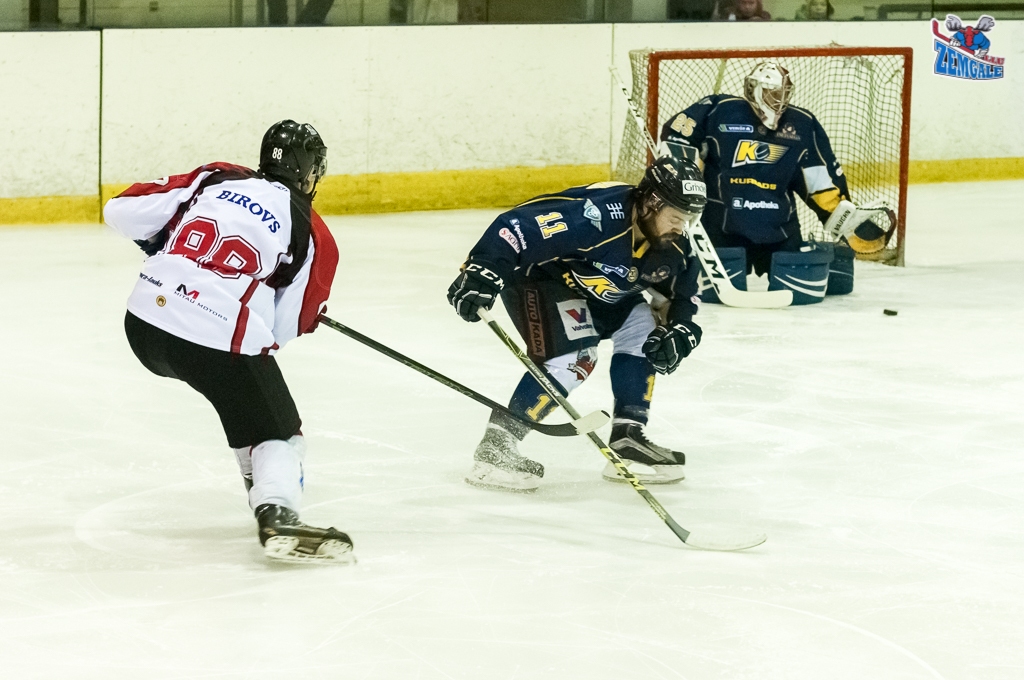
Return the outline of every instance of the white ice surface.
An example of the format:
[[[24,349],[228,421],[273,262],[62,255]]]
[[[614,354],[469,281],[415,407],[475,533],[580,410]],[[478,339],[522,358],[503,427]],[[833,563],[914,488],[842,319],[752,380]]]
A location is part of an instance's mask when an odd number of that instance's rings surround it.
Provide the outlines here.
[[[4,678],[124,678],[679,679],[1016,679],[1024,677],[1024,376],[1020,337],[1024,327],[1024,239],[1017,206],[1024,182],[912,187],[906,269],[858,263],[855,294],[807,307],[754,312],[707,306],[700,313],[704,342],[675,375],[658,379],[649,433],[655,441],[687,451],[687,481],[651,490],[684,527],[706,531],[763,530],[769,542],[746,553],[708,553],[685,548],[629,486],[601,481],[602,458],[586,440],[529,436],[522,450],[548,467],[536,495],[509,495],[473,488],[462,482],[487,410],[327,328],[291,344],[278,357],[304,419],[308,443],[305,520],[338,526],[353,536],[360,564],[341,568],[275,566],[263,560],[234,460],[212,408],[186,386],[148,374],[135,360],[122,333],[123,309],[142,257],[134,245],[99,227],[0,229],[0,314],[4,347],[0,368],[0,675]],[[503,402],[522,374],[519,365],[482,324],[464,324],[445,303],[445,291],[463,257],[496,210],[329,218],[343,254],[329,313],[345,323]],[[573,398],[580,411],[611,407],[606,347],[598,370]]]

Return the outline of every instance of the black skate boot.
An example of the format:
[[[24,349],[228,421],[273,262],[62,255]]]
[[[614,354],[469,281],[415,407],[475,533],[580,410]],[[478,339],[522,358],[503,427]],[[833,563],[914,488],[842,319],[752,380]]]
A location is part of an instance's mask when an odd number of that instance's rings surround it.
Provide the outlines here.
[[[271,504],[264,504],[257,507],[255,513],[259,528],[259,538],[267,558],[288,561],[332,561],[350,563],[355,561],[352,542],[348,535],[332,527],[326,529],[310,526],[301,522],[295,512],[283,506]]]
[[[520,455],[517,445],[525,436],[529,429],[526,425],[502,414],[492,413],[483,438],[478,445],[474,454],[474,466],[465,479],[466,483],[485,488],[517,492],[531,492],[537,489],[545,471],[543,465]]]
[[[634,423],[613,423],[609,446],[622,458],[630,472],[643,484],[662,484],[677,483],[685,478],[684,470],[685,456],[682,452],[677,452],[652,443],[644,436],[642,424]],[[602,476],[609,481],[626,481],[618,473],[614,465],[607,463]]]

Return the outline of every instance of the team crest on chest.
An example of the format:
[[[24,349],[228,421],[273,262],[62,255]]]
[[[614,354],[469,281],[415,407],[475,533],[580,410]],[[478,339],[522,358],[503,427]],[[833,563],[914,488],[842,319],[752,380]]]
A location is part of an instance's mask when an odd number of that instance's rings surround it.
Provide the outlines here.
[[[614,302],[622,298],[626,293],[619,288],[606,277],[602,276],[582,276],[572,271],[572,277],[580,288],[586,289],[592,295],[597,298],[607,302]]]
[[[752,164],[775,164],[785,155],[790,147],[754,140],[743,139],[738,142],[731,167],[737,167]]]

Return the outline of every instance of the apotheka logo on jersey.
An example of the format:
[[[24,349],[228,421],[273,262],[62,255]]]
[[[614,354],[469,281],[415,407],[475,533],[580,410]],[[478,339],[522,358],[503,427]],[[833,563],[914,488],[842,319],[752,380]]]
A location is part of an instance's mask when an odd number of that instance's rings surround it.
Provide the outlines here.
[[[933,72],[937,75],[967,80],[983,81],[1001,79],[1004,75],[1004,58],[990,55],[991,41],[987,34],[995,28],[995,19],[988,15],[982,15],[973,26],[965,25],[958,16],[950,14],[946,16],[945,27],[951,34],[946,36],[940,29],[938,19],[931,20],[936,55]]]

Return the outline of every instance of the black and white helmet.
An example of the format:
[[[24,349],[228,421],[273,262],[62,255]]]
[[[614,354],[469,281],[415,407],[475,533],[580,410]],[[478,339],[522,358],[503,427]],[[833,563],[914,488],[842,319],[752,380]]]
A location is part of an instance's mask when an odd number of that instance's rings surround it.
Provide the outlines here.
[[[780,117],[787,107],[794,91],[794,85],[787,69],[772,61],[766,61],[758,64],[744,80],[744,96],[766,127],[773,130],[777,129]]]
[[[310,124],[301,124],[291,120],[283,120],[271,126],[265,134],[261,144],[259,169],[265,176],[279,181],[306,194],[311,194],[319,180],[326,174],[327,164],[326,158],[327,148],[317,131]]]
[[[687,159],[666,155],[655,160],[646,170],[643,178],[637,186],[641,202],[656,211],[665,205],[669,205],[697,218],[702,214],[707,202],[706,186],[701,172],[695,163]]]

